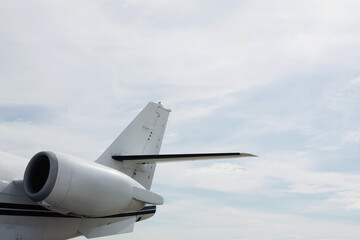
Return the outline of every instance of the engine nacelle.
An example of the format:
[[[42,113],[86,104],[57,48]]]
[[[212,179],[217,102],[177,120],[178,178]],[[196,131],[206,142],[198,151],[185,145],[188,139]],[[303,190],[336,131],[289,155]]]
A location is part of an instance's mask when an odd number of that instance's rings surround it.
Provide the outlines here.
[[[144,187],[134,180],[125,174],[111,168],[89,161],[82,160],[68,155],[50,152],[40,152],[31,159],[26,169],[24,177],[24,189],[29,198],[47,208],[54,211],[65,214],[71,213],[82,216],[90,216],[94,217],[107,216],[130,211],[135,211],[140,209],[146,204],[142,201],[136,200],[134,194],[134,189],[143,191]]]

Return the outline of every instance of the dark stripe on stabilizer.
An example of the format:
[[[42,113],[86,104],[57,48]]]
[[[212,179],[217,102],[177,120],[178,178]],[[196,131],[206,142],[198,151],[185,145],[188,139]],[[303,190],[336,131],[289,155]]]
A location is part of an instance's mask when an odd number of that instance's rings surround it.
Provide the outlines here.
[[[242,154],[237,152],[235,153],[208,153],[188,154],[170,154],[150,155],[116,155],[111,157],[115,160],[121,161],[132,160],[141,160],[160,159],[168,159],[173,158],[171,159],[184,158],[188,158],[215,157],[227,157],[231,156],[236,157],[243,155]]]

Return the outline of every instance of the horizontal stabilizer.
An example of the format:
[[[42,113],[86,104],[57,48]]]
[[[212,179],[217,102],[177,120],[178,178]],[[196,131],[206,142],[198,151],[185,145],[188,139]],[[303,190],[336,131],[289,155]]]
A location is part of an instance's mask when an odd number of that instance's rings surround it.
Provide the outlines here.
[[[144,164],[149,163],[162,162],[185,161],[194,160],[217,159],[229,158],[248,157],[257,157],[256,155],[245,153],[241,153],[236,152],[232,153],[206,153],[184,154],[170,154],[148,155],[118,155],[112,156],[113,159],[119,161],[129,161],[137,163],[142,163]]]

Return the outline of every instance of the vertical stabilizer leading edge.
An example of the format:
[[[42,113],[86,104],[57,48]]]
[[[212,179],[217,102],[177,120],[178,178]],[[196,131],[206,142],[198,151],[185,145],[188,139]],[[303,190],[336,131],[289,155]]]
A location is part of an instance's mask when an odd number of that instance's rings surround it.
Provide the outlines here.
[[[165,108],[161,103],[150,102],[136,117],[116,139],[95,162],[118,170],[128,175],[143,185],[146,189],[150,189],[156,165],[156,163],[140,164],[133,162],[114,161],[111,156],[122,155],[157,155],[159,154],[167,122],[170,110]]]

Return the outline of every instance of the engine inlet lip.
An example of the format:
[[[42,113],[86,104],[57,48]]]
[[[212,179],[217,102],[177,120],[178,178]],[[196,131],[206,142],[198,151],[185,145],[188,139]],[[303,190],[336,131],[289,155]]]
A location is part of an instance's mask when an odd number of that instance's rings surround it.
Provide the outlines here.
[[[47,198],[50,194],[52,190],[55,185],[58,173],[58,161],[56,155],[52,152],[47,151],[43,151],[36,154],[29,162],[26,168],[24,175],[24,190],[28,197],[35,202],[40,202]],[[49,162],[49,169],[47,178],[44,184],[40,190],[34,192],[34,187],[32,186],[30,181],[32,177],[32,173],[39,163],[39,159],[45,156]]]

